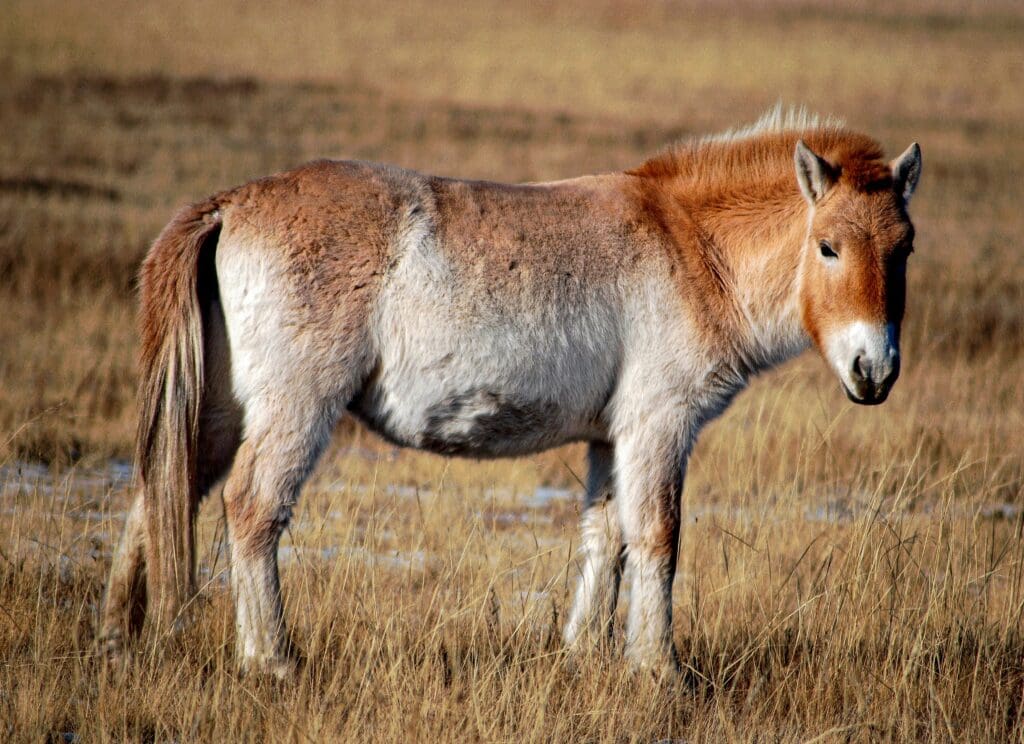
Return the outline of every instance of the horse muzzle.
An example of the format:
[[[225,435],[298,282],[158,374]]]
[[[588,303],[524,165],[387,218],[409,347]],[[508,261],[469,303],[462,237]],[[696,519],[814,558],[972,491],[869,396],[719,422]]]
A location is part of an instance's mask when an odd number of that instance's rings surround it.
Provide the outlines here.
[[[873,370],[874,365],[861,357],[856,358],[849,375],[850,385],[844,379],[843,386],[848,398],[853,402],[862,405],[876,405],[885,401],[890,391],[898,378],[900,369],[898,353],[888,364],[883,365],[880,376],[875,374]]]
[[[830,338],[827,347],[827,356],[838,376],[848,397],[852,402],[863,405],[876,405],[885,401],[899,375],[900,369],[900,356],[896,340],[895,328],[891,325],[877,326],[861,322],[855,322],[841,329]]]

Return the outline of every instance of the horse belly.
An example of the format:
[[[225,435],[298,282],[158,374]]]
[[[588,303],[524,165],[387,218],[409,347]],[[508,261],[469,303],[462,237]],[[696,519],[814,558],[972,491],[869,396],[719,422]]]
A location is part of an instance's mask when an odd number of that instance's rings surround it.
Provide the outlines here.
[[[352,409],[371,429],[387,439],[398,444],[445,455],[486,458],[531,454],[580,437],[568,436],[559,411],[550,403],[517,400],[507,394],[490,390],[477,390],[435,398],[424,405],[410,407],[407,402],[390,397],[388,406],[367,405],[364,398]]]
[[[372,429],[393,442],[442,454],[483,458],[526,455],[573,441],[605,437],[601,415],[613,384],[613,366],[592,348],[545,348],[545,344],[534,344],[511,329],[492,329],[485,333],[468,332],[458,337],[420,327],[417,334],[396,333],[382,351],[378,368],[350,409]]]
[[[378,301],[372,322],[377,363],[351,409],[377,432],[399,444],[446,454],[479,457],[517,456],[539,451],[571,441],[603,437],[602,413],[614,387],[619,366],[619,312],[608,287],[564,288],[559,279],[524,262],[516,280],[488,275],[487,250],[475,251],[465,260],[438,246],[430,225],[405,233],[404,251]]]

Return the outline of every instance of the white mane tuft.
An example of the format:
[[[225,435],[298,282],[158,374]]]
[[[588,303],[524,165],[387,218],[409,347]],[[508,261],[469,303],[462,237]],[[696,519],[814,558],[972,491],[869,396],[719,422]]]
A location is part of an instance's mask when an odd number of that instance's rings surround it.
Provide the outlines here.
[[[705,137],[701,142],[731,142],[755,137],[762,134],[779,133],[790,131],[803,131],[811,129],[833,129],[845,127],[845,121],[834,116],[823,117],[809,111],[804,106],[784,108],[780,100],[752,124]]]

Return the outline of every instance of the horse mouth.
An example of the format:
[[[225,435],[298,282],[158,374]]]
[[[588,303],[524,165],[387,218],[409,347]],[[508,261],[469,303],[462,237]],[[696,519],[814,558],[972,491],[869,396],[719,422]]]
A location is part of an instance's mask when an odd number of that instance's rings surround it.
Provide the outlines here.
[[[849,400],[856,404],[866,406],[874,406],[883,403],[887,398],[892,386],[890,385],[866,386],[868,389],[862,394],[852,391],[844,382],[842,386]]]

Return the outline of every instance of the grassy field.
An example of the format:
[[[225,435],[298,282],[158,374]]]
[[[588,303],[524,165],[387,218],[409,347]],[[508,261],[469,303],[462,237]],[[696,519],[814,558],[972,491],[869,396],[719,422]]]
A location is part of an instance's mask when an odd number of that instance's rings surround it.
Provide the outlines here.
[[[1016,2],[804,3],[659,2],[408,4],[243,2],[81,3],[9,0],[0,23],[0,526],[0,740],[373,740],[1000,741],[1024,739],[1024,271],[1020,175],[1024,168],[1024,10]],[[810,354],[758,380],[701,439],[688,474],[675,609],[684,678],[674,686],[633,674],[611,654],[575,662],[559,651],[558,634],[574,579],[582,453],[578,446],[524,460],[475,464],[398,451],[344,424],[305,493],[282,550],[287,616],[310,660],[297,684],[282,687],[236,674],[219,499],[207,504],[201,519],[204,588],[194,622],[164,655],[141,654],[122,676],[103,674],[93,648],[98,603],[127,500],[135,383],[134,275],[145,249],[178,204],[317,156],[376,159],[447,175],[534,181],[629,167],[675,139],[746,123],[778,100],[841,116],[898,154],[912,139],[922,143],[926,168],[911,211],[919,233],[910,268],[903,374],[887,405],[875,410],[852,407],[821,360]]]

